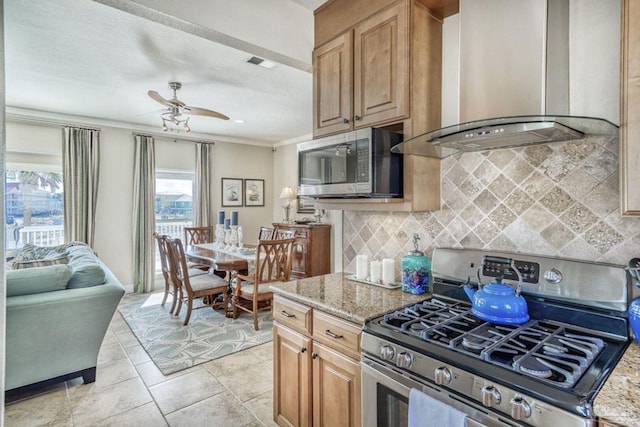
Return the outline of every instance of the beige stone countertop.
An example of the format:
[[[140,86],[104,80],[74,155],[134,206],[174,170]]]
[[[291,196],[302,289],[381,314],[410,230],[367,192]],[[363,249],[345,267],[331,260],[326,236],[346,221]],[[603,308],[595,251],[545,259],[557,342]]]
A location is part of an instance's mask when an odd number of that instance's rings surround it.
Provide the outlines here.
[[[640,426],[640,374],[639,370],[640,364],[640,345],[633,341],[595,398],[593,412],[603,420],[622,426]]]
[[[362,325],[368,319],[409,304],[425,300],[431,294],[415,295],[403,292],[400,288],[392,290],[369,284],[353,281],[346,278],[349,274],[343,273],[334,273],[325,275],[285,282],[280,282],[269,285],[273,292],[279,294],[292,300],[315,308],[349,321]]]

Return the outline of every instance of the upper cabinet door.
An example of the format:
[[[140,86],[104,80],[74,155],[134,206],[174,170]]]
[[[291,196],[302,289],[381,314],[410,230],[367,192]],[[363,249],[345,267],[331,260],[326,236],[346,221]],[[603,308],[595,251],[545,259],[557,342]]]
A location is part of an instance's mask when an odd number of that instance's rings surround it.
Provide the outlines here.
[[[640,183],[640,2],[633,0],[624,0],[623,5],[622,42],[621,111],[620,144],[621,196],[621,209],[623,214],[632,215],[640,215],[640,193],[638,183]]]
[[[354,128],[365,127],[409,116],[409,43],[408,8],[406,2],[400,2],[396,6],[374,15],[354,28]]]
[[[315,137],[344,131],[351,129],[353,112],[352,108],[353,76],[352,56],[353,52],[351,30],[314,50],[313,57],[313,87],[314,111],[313,124]]]

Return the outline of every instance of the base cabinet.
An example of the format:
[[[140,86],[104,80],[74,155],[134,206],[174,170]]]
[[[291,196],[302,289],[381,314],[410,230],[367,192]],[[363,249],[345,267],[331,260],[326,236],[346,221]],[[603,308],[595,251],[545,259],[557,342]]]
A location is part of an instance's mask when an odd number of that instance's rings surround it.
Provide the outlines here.
[[[288,328],[275,324],[273,328],[274,338],[274,421],[281,426],[312,426],[311,400],[312,394],[311,381],[311,340]]]
[[[321,344],[314,342],[312,355],[313,377],[313,412],[314,426],[360,426],[361,412],[361,380],[359,363]]]
[[[274,421],[280,426],[331,426],[357,427],[361,426],[361,377],[358,359],[353,357],[359,350],[359,327],[327,314],[275,295],[274,303]],[[321,325],[321,330],[314,331],[312,326],[316,324]],[[317,313],[322,318],[315,322]],[[346,347],[346,354],[339,349]],[[308,322],[310,316],[315,320]],[[336,340],[335,346],[331,340]],[[327,337],[318,337],[319,334]]]

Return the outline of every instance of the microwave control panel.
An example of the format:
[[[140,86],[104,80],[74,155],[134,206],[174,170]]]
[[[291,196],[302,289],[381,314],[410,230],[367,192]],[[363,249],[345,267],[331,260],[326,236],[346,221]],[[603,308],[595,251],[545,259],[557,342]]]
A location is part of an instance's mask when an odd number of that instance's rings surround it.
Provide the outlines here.
[[[369,145],[367,140],[358,140],[356,143],[357,169],[357,182],[368,182],[369,180],[370,153],[369,149]]]

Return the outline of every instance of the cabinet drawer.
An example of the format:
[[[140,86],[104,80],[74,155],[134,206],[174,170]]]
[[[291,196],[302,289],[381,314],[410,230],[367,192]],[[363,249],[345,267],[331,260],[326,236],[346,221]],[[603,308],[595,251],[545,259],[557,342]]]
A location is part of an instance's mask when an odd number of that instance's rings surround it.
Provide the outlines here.
[[[360,358],[360,343],[361,327],[328,314],[318,311],[313,311],[313,339],[316,340],[357,360]]]
[[[309,307],[283,298],[276,295],[274,298],[273,307],[273,314],[274,320],[295,330],[310,336],[312,331],[312,309]]]
[[[307,230],[296,230],[296,235],[294,236],[298,239],[306,239],[307,237]]]

